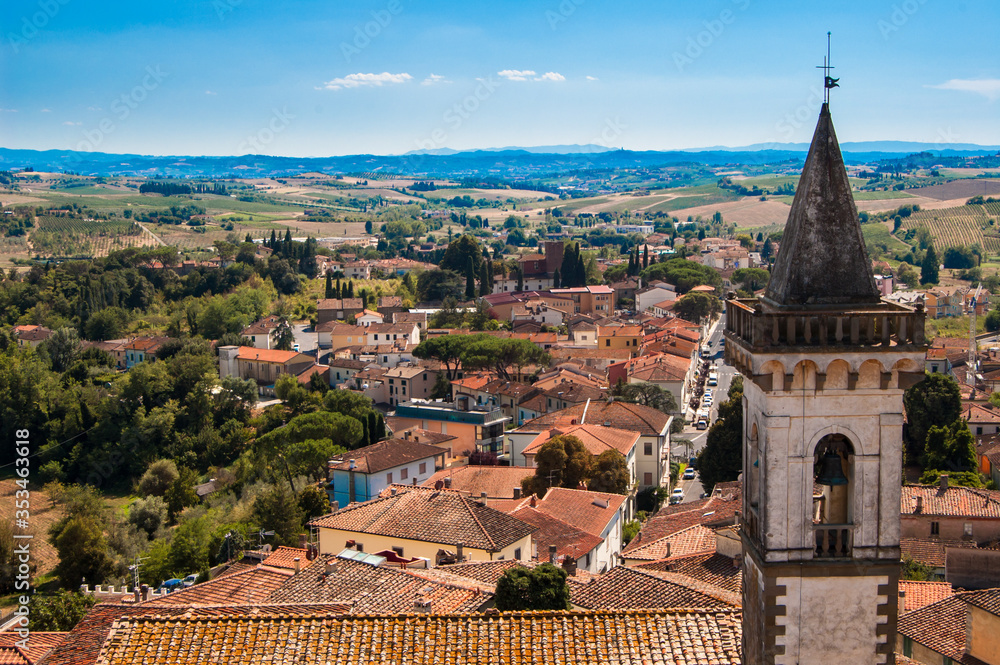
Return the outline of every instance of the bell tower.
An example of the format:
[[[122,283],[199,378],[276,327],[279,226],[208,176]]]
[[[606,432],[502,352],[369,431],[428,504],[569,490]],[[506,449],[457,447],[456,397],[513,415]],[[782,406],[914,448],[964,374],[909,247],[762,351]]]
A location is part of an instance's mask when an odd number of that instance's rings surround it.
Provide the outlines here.
[[[783,235],[768,288],[760,299],[731,299],[727,302],[726,359],[744,375],[743,489],[743,664],[892,663],[895,640],[898,595],[903,391],[924,377],[924,311],[883,301],[877,290],[828,104],[824,102]]]

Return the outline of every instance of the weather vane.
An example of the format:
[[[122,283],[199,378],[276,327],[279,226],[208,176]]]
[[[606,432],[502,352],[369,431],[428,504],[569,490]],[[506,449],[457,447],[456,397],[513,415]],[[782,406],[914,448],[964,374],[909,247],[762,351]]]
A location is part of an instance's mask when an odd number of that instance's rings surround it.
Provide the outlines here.
[[[831,32],[828,31],[828,51],[827,55],[824,59],[824,65],[816,67],[824,70],[824,103],[829,103],[829,91],[835,87],[839,87],[839,78],[834,78],[830,76],[830,70],[834,68],[831,63]]]

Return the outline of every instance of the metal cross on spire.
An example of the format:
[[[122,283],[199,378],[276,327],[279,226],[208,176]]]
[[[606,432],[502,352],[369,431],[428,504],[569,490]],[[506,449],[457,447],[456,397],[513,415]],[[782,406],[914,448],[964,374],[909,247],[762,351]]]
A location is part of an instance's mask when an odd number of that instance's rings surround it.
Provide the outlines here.
[[[824,65],[816,67],[824,70],[824,103],[829,103],[829,91],[835,87],[839,87],[839,78],[834,78],[830,76],[830,70],[834,68],[831,63],[831,32],[828,31],[828,51],[827,55],[824,59]]]

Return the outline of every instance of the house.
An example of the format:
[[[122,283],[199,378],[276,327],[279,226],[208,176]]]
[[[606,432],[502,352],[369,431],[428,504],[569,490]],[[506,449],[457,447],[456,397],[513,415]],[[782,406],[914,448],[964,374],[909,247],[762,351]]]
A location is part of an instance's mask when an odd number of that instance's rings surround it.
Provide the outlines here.
[[[412,312],[402,311],[400,312],[394,312],[391,317],[392,323],[401,324],[407,324],[412,323],[416,325],[420,331],[425,332],[427,329],[427,318],[428,316],[426,312]]]
[[[504,559],[528,560],[531,556],[534,527],[452,490],[402,486],[393,486],[379,497],[364,503],[352,504],[330,514],[311,520],[310,526],[319,530],[319,548],[321,553],[339,552],[351,542],[357,551],[377,552],[390,549],[402,557],[426,558],[432,567],[447,559],[487,560]]]
[[[339,455],[328,462],[327,491],[332,505],[345,506],[357,502],[370,501],[395,483],[407,485],[423,483],[439,469],[444,467],[446,453],[438,447],[405,439],[388,439]]]
[[[364,302],[359,298],[344,298],[342,299],[321,299],[317,300],[317,323],[321,324],[331,321],[342,321],[358,315],[364,310]]]
[[[330,386],[335,388],[343,384],[347,384],[351,387],[357,387],[353,380],[356,375],[370,365],[370,363],[346,358],[331,358],[329,362],[329,374]]]
[[[244,328],[241,333],[241,336],[251,339],[253,348],[268,349],[272,349],[272,337],[275,331],[282,322],[282,318],[276,315],[271,315],[261,319],[254,323]]]
[[[639,432],[636,448],[636,477],[640,488],[669,483],[670,424],[673,418],[651,407],[623,402],[590,402],[543,415],[527,422],[520,427],[508,433],[511,443],[511,464],[526,466],[523,450],[544,431],[581,424],[594,423],[609,428]]]
[[[568,325],[572,346],[577,346],[591,348],[597,348],[598,344],[597,339],[597,327],[593,322],[581,319],[574,323]]]
[[[962,295],[958,292],[950,292],[944,288],[935,288],[922,291],[925,310],[928,317],[933,319],[957,316],[961,314],[963,310],[963,300]]]
[[[81,349],[93,348],[97,348],[109,354],[114,358],[117,369],[125,369],[126,356],[125,347],[128,343],[129,339],[122,339],[101,341],[97,342],[87,341],[81,341]]]
[[[379,312],[366,309],[354,319],[357,326],[362,326],[366,327],[375,323],[380,324],[384,323],[384,316]]]
[[[404,365],[400,364],[386,371],[383,378],[387,383],[390,406],[394,406],[400,402],[404,402],[414,399],[426,399],[430,397],[436,382],[437,373],[422,366],[414,365]]]
[[[597,329],[597,349],[627,349],[637,353],[640,342],[644,336],[642,327],[638,325],[599,325]]]
[[[395,420],[401,428],[416,427],[431,431],[452,435],[456,437],[453,447],[454,456],[467,456],[476,449],[502,454],[504,450],[504,424],[509,421],[498,407],[477,405],[466,396],[459,395],[454,402],[432,401],[415,399],[405,402],[398,402],[395,411]]]
[[[642,608],[646,609],[686,607],[732,609],[740,606],[742,602],[740,593],[721,589],[678,573],[619,566],[585,584],[574,584],[570,586],[573,606],[589,609],[600,609],[620,611]]]
[[[414,346],[420,344],[420,333],[419,328],[416,323],[373,323],[365,327],[366,335],[365,345],[382,345],[394,342],[401,341]]]
[[[535,456],[545,443],[558,436],[575,436],[595,458],[608,450],[615,450],[625,458],[629,474],[629,488],[636,483],[636,447],[639,437],[639,432],[591,424],[560,426],[542,431],[518,453],[523,457],[525,467],[536,467]]]
[[[220,377],[233,376],[243,379],[253,379],[258,385],[260,395],[274,396],[274,384],[283,375],[297,375],[315,364],[315,359],[311,356],[293,351],[270,350],[241,346],[219,346],[219,357]]]
[[[975,436],[994,434],[1000,433],[1000,412],[990,406],[977,403],[968,402],[963,404],[963,408],[960,416],[967,421],[970,430]]]
[[[561,297],[568,297],[573,303],[572,309],[567,310],[567,313],[579,313],[601,317],[611,316],[615,310],[615,291],[608,285],[592,285],[588,286],[558,289],[550,289],[549,293],[554,296]]]
[[[387,420],[387,424],[392,430],[392,438],[410,440],[428,445],[435,446],[446,453],[446,460],[454,459],[453,444],[456,439],[454,435],[443,434],[439,432],[434,432],[417,427],[400,428],[398,421],[392,415]]]
[[[664,282],[657,281],[650,284],[645,288],[641,289],[636,292],[636,311],[641,312],[651,309],[655,305],[659,303],[676,301],[678,297],[675,286]]]
[[[53,334],[53,331],[43,326],[37,325],[17,325],[12,328],[12,333],[19,347],[29,346],[35,349],[43,341],[49,338]]]
[[[333,320],[316,324],[315,329],[317,336],[317,346],[322,349],[340,349],[351,346],[362,346],[367,343],[367,333],[365,327],[340,322]]]
[[[551,545],[556,545],[555,555],[560,558],[568,556],[574,559],[578,569],[594,573],[604,573],[619,564],[618,556],[622,547],[622,529],[629,511],[628,496],[551,486],[542,499],[532,496],[523,498],[520,504],[508,511],[510,515],[539,527],[535,535],[539,559],[548,556]],[[574,532],[582,533],[585,537],[575,536]]]
[[[146,336],[134,338],[124,346],[125,354],[125,364],[126,368],[130,368],[147,360],[152,361],[156,359],[156,352],[164,343],[170,339],[169,337]]]
[[[684,358],[664,353],[641,356],[622,363],[616,363],[608,366],[608,382],[614,386],[620,380],[630,384],[650,383],[657,386],[663,390],[671,393],[679,410],[684,411],[688,400],[688,388],[692,384],[697,363],[693,356]]]
[[[370,263],[366,261],[354,261],[343,264],[343,272],[348,279],[369,279],[371,276],[371,271],[372,267]]]
[[[1000,662],[1000,588],[958,593],[905,614],[898,619],[896,651],[915,662],[931,665],[942,663],[983,663],[994,664]]]
[[[986,542],[1000,539],[1000,492],[948,485],[948,474],[942,474],[939,485],[906,485],[902,487],[901,500],[901,537],[906,538],[935,538],[945,540],[964,540],[976,542]]]
[[[407,309],[403,304],[402,298],[398,296],[384,296],[377,299],[377,310],[385,317],[393,322],[397,322],[393,316],[400,314],[407,313]]]

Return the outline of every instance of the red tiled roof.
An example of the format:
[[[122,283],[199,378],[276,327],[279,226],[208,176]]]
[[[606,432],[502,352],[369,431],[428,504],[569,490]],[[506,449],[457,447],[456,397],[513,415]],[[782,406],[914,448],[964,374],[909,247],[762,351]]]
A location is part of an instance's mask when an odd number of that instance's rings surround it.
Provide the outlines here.
[[[556,427],[543,431],[527,445],[522,454],[526,456],[534,456],[543,445],[556,436],[572,436],[577,438],[592,455],[597,456],[608,450],[614,450],[626,456],[632,451],[639,438],[639,432],[617,429],[600,425],[585,424]]]
[[[303,360],[312,360],[311,358],[295,351],[285,351],[274,349],[260,349],[253,347],[240,346],[239,348],[237,358],[241,360],[246,360],[273,363],[284,364],[294,359],[298,356],[303,355]]]
[[[0,665],[34,665],[45,655],[62,643],[69,632],[48,632],[31,630],[27,638],[15,632],[8,632],[0,633]],[[17,642],[23,642],[25,646],[18,646]]]
[[[716,547],[716,533],[711,529],[697,524],[672,534],[656,540],[644,539],[633,547],[629,547],[623,554],[627,559],[652,560],[710,552],[714,552]],[[633,545],[637,538],[628,544]]]
[[[338,617],[320,614],[296,617],[264,613],[222,618],[126,618],[116,623],[105,644],[99,663],[106,665],[176,662],[197,663],[262,662],[277,663],[308,662],[353,665],[376,663],[406,663],[413,665],[444,663],[528,665],[538,663],[670,663],[674,665],[734,664],[740,662],[741,622],[739,611],[721,609],[711,610],[507,612],[494,615],[464,614],[430,614]]]
[[[347,603],[352,606],[352,613],[379,613],[383,614],[413,611],[416,599],[431,601],[433,611],[444,612],[477,611],[493,597],[469,585],[444,584],[419,575],[415,571],[403,570],[385,565],[376,566],[331,555],[322,555],[296,575],[286,579],[284,584],[269,595],[266,602],[328,602]]]
[[[590,609],[626,610],[633,609],[702,608],[729,608],[741,605],[740,593],[716,588],[680,574],[623,567],[619,566],[583,585],[571,585],[572,603],[578,606]]]
[[[581,530],[600,536],[619,512],[627,497],[623,495],[555,487],[551,487],[545,494],[544,498],[536,502],[537,508]]]
[[[900,598],[899,607],[900,614],[916,610],[949,597],[955,593],[951,584],[947,582],[917,581],[900,580],[899,585]]]
[[[453,490],[433,490],[429,488],[408,487],[398,488],[395,496],[385,496],[362,503],[350,505],[336,512],[312,521],[313,526],[363,533],[368,533],[452,545],[463,543],[467,547],[496,552],[532,533],[536,529],[506,514],[472,500]]]
[[[444,450],[435,446],[400,438],[392,438],[360,448],[349,451],[329,462],[329,468],[344,471],[354,468],[358,473],[371,474],[420,460],[433,458],[443,454]]]
[[[898,633],[920,644],[957,662],[972,662],[965,659],[967,608],[962,594],[956,594],[937,602],[904,614],[898,620]]]
[[[260,603],[272,592],[286,582],[292,571],[257,567],[221,577],[142,602],[141,605],[149,607],[189,606],[251,603]]]
[[[531,562],[511,560],[501,560],[497,561],[477,561],[439,566],[438,568],[454,575],[465,577],[495,586],[501,576],[509,569],[517,566],[532,567],[536,564]],[[539,556],[542,556],[542,550],[539,548]]]
[[[974,591],[963,595],[963,599],[970,604],[994,615],[1000,616],[1000,588],[993,588]]]
[[[701,581],[738,594],[742,588],[742,569],[740,565],[734,565],[732,558],[713,552],[673,557],[636,565],[636,569],[655,570],[680,573]]]
[[[714,496],[694,502],[664,507],[644,524],[639,534],[623,549],[623,555],[630,559],[633,551],[641,548],[645,549],[648,544],[655,542],[696,525],[710,526],[733,523],[737,511],[741,510],[742,500],[739,489],[731,490],[726,488],[722,496]],[[663,555],[652,558],[664,558]]]
[[[535,507],[528,505],[523,505],[509,514],[539,529],[532,535],[532,541],[537,550],[539,560],[547,560],[550,554],[550,546],[556,546],[555,556],[560,559],[566,556],[580,559],[603,543],[603,539],[598,535],[587,532]]]
[[[979,424],[986,423],[995,424],[1000,423],[1000,412],[983,405],[974,403],[967,403],[962,405],[964,406],[960,416],[971,424]]]
[[[296,548],[284,546],[278,546],[262,563],[262,565],[280,568],[295,569],[295,564],[294,559],[299,557],[299,564],[300,568],[305,568],[309,563],[306,549]]]
[[[905,538],[900,538],[901,556],[908,557],[918,562],[937,568],[944,568],[946,559],[946,548],[951,547],[976,547],[975,543],[967,541],[951,540]]]
[[[646,406],[618,401],[610,402],[592,402],[588,404],[579,404],[561,410],[546,414],[525,423],[518,431],[527,432],[540,432],[553,427],[568,426],[573,418],[579,423],[586,409],[585,423],[600,424],[617,429],[639,432],[641,436],[659,436],[666,428],[669,416],[658,410]],[[581,350],[576,348],[573,353]]]
[[[434,488],[436,482],[450,478],[450,489],[468,493],[472,498],[480,497],[482,492],[486,492],[488,499],[498,498],[514,499],[514,488],[520,488],[523,479],[534,474],[535,469],[530,467],[489,466],[464,465],[445,469],[437,472],[421,485]]]
[[[938,486],[922,486],[906,485],[902,487],[901,502],[901,515],[924,515],[958,517],[979,517],[1000,518],[1000,492],[957,486],[952,486],[942,489]],[[917,510],[917,497],[922,498],[922,506],[919,514]]]

